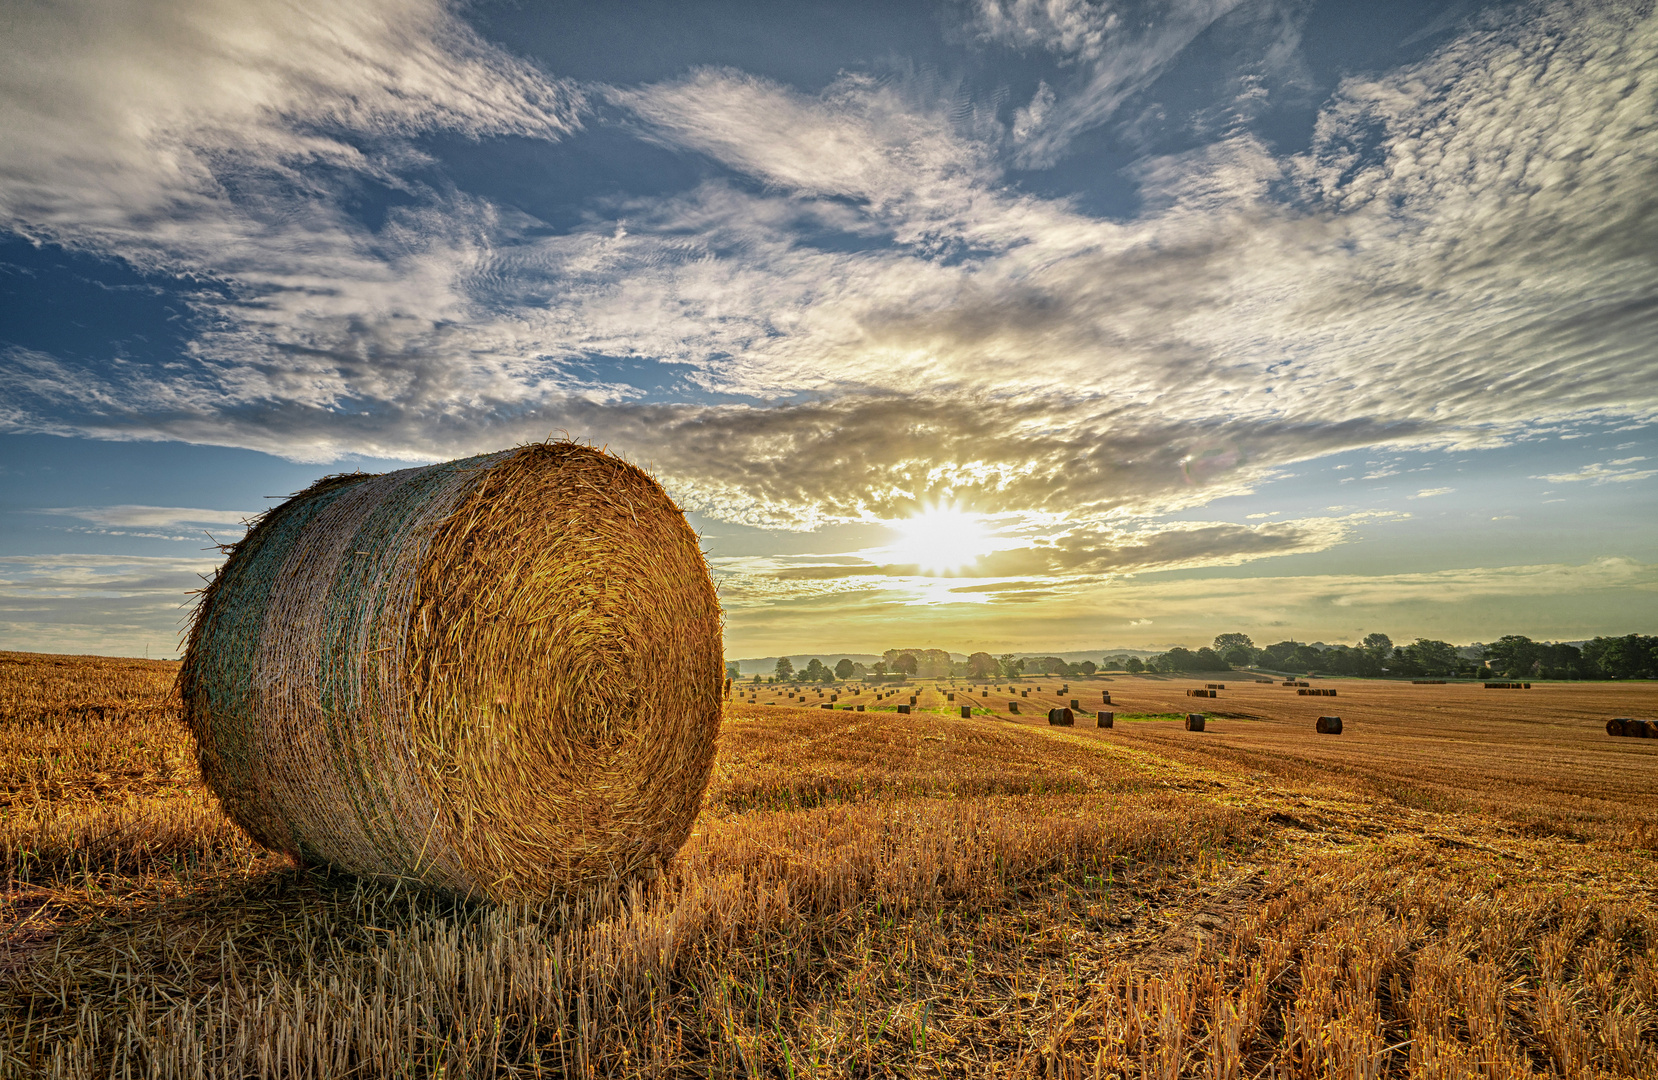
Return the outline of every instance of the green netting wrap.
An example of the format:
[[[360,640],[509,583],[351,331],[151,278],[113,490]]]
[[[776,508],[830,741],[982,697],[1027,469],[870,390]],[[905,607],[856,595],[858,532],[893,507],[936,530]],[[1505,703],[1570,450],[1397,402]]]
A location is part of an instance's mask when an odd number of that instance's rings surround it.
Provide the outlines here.
[[[719,611],[695,535],[662,489],[642,471],[591,448],[556,442],[384,475],[329,477],[265,514],[234,549],[198,604],[180,677],[185,719],[197,739],[203,774],[233,819],[267,847],[371,877],[412,880],[456,894],[539,897],[590,880],[649,873],[669,857],[687,836],[711,767],[723,673]]]

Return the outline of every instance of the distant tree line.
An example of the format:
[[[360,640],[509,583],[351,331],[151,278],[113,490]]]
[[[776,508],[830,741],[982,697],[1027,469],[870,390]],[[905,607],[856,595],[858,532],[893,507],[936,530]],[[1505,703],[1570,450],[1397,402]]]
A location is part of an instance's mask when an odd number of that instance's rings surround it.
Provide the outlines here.
[[[1637,634],[1597,637],[1581,646],[1535,641],[1522,635],[1506,635],[1491,643],[1461,647],[1426,637],[1398,646],[1386,634],[1372,632],[1357,645],[1315,645],[1288,640],[1258,648],[1247,634],[1230,633],[1217,636],[1212,645],[1192,650],[1179,646],[1145,660],[1126,654],[1093,661],[1070,662],[1056,656],[1015,656],[973,652],[965,662],[953,662],[942,650],[888,650],[882,660],[868,666],[843,657],[831,667],[815,657],[799,671],[786,656],[777,660],[771,682],[834,682],[878,676],[958,677],[979,680],[1007,679],[1038,675],[1083,678],[1103,670],[1136,673],[1216,672],[1251,666],[1284,673],[1372,677],[1459,677],[1529,679],[1609,679],[1658,678],[1658,637]],[[737,664],[728,663],[726,672],[736,680]]]
[[[1505,635],[1494,642],[1459,648],[1447,642],[1422,637],[1407,645],[1395,645],[1387,634],[1372,633],[1357,645],[1318,646],[1286,640],[1258,649],[1247,635],[1235,633],[1217,636],[1212,646],[1194,651],[1177,647],[1144,662],[1128,657],[1121,667],[1129,671],[1215,671],[1238,667],[1257,667],[1294,674],[1421,677],[1430,676],[1538,679],[1605,679],[1658,678],[1658,637],[1634,634],[1617,637],[1598,637],[1579,646],[1561,643],[1538,642],[1521,635]]]

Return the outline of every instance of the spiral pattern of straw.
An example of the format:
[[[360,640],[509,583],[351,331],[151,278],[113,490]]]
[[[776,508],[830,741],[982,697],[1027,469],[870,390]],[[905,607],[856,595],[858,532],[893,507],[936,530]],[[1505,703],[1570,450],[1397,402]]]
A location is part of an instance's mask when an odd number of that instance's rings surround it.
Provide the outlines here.
[[[235,547],[198,602],[179,679],[185,719],[196,738],[203,774],[232,818],[262,845],[367,877],[409,881],[453,893],[499,899],[546,896],[590,881],[651,875],[686,839],[712,766],[723,676],[720,612],[696,536],[669,497],[645,472],[590,447],[559,441],[383,475],[329,476],[262,516]]]

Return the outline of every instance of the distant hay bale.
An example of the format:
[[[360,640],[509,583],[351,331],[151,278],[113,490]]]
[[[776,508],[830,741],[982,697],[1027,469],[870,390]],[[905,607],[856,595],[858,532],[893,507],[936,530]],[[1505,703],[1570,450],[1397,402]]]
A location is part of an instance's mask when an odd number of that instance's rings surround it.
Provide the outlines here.
[[[1009,701],[1009,712],[1016,714],[1020,713],[1019,701]]]
[[[1102,691],[1102,704],[1112,704],[1111,699],[1111,695],[1109,691]]]
[[[1343,729],[1342,722],[1340,716],[1322,716],[1317,719],[1316,726],[1316,733],[1340,735]]]
[[[1203,714],[1193,713],[1186,716],[1185,727],[1187,731],[1203,732],[1205,729],[1205,717]]]
[[[911,706],[906,704],[901,704],[896,707],[898,714],[909,715],[911,712]]]
[[[1050,725],[1059,726],[1074,726],[1074,712],[1069,708],[1055,708],[1048,711],[1048,721]]]
[[[1214,690],[1221,690],[1225,689],[1225,685],[1222,683],[1207,683],[1206,688]]]
[[[1530,683],[1514,682],[1484,682],[1483,687],[1489,689],[1530,689]]]
[[[819,705],[819,709],[830,710],[834,710],[834,704],[826,702]]]
[[[972,707],[969,705],[963,705],[959,707],[960,709],[960,714],[962,718],[971,718],[972,712]]]
[[[1411,680],[1413,685],[1445,685],[1448,681],[1442,679],[1440,680]]]
[[[1626,726],[1635,725],[1638,721],[1628,718],[1614,718],[1608,720],[1605,725],[1607,733],[1612,736],[1625,736],[1631,733]]]
[[[955,693],[952,692],[947,694],[947,701],[954,702],[956,697]]]
[[[1215,690],[1205,689],[1189,689],[1185,692],[1187,697],[1213,698],[1217,696]]]
[[[855,710],[858,712],[865,712],[865,706],[861,704],[855,706]]]
[[[422,884],[460,896],[542,897],[590,882],[655,874],[687,838],[712,767],[723,689],[720,609],[694,532],[660,486],[643,471],[592,448],[561,441],[414,469],[327,477],[262,516],[235,547],[196,605],[179,682],[184,720],[196,738],[202,774],[231,817],[263,846],[370,878]]]
[[[1097,728],[1110,728],[1114,727],[1114,712],[1110,711],[1100,711],[1096,713]]]
[[[1309,689],[1303,688],[1298,690],[1298,696],[1338,696],[1338,692],[1334,689],[1319,688]]]

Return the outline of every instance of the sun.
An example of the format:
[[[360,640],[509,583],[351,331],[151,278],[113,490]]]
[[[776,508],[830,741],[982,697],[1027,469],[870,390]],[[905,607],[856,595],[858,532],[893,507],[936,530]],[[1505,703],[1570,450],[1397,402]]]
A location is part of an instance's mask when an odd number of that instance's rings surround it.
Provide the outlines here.
[[[993,550],[992,539],[977,516],[951,508],[927,508],[914,516],[888,523],[899,535],[898,540],[888,549],[893,561],[900,565],[916,564],[926,573],[948,574],[965,568]]]

